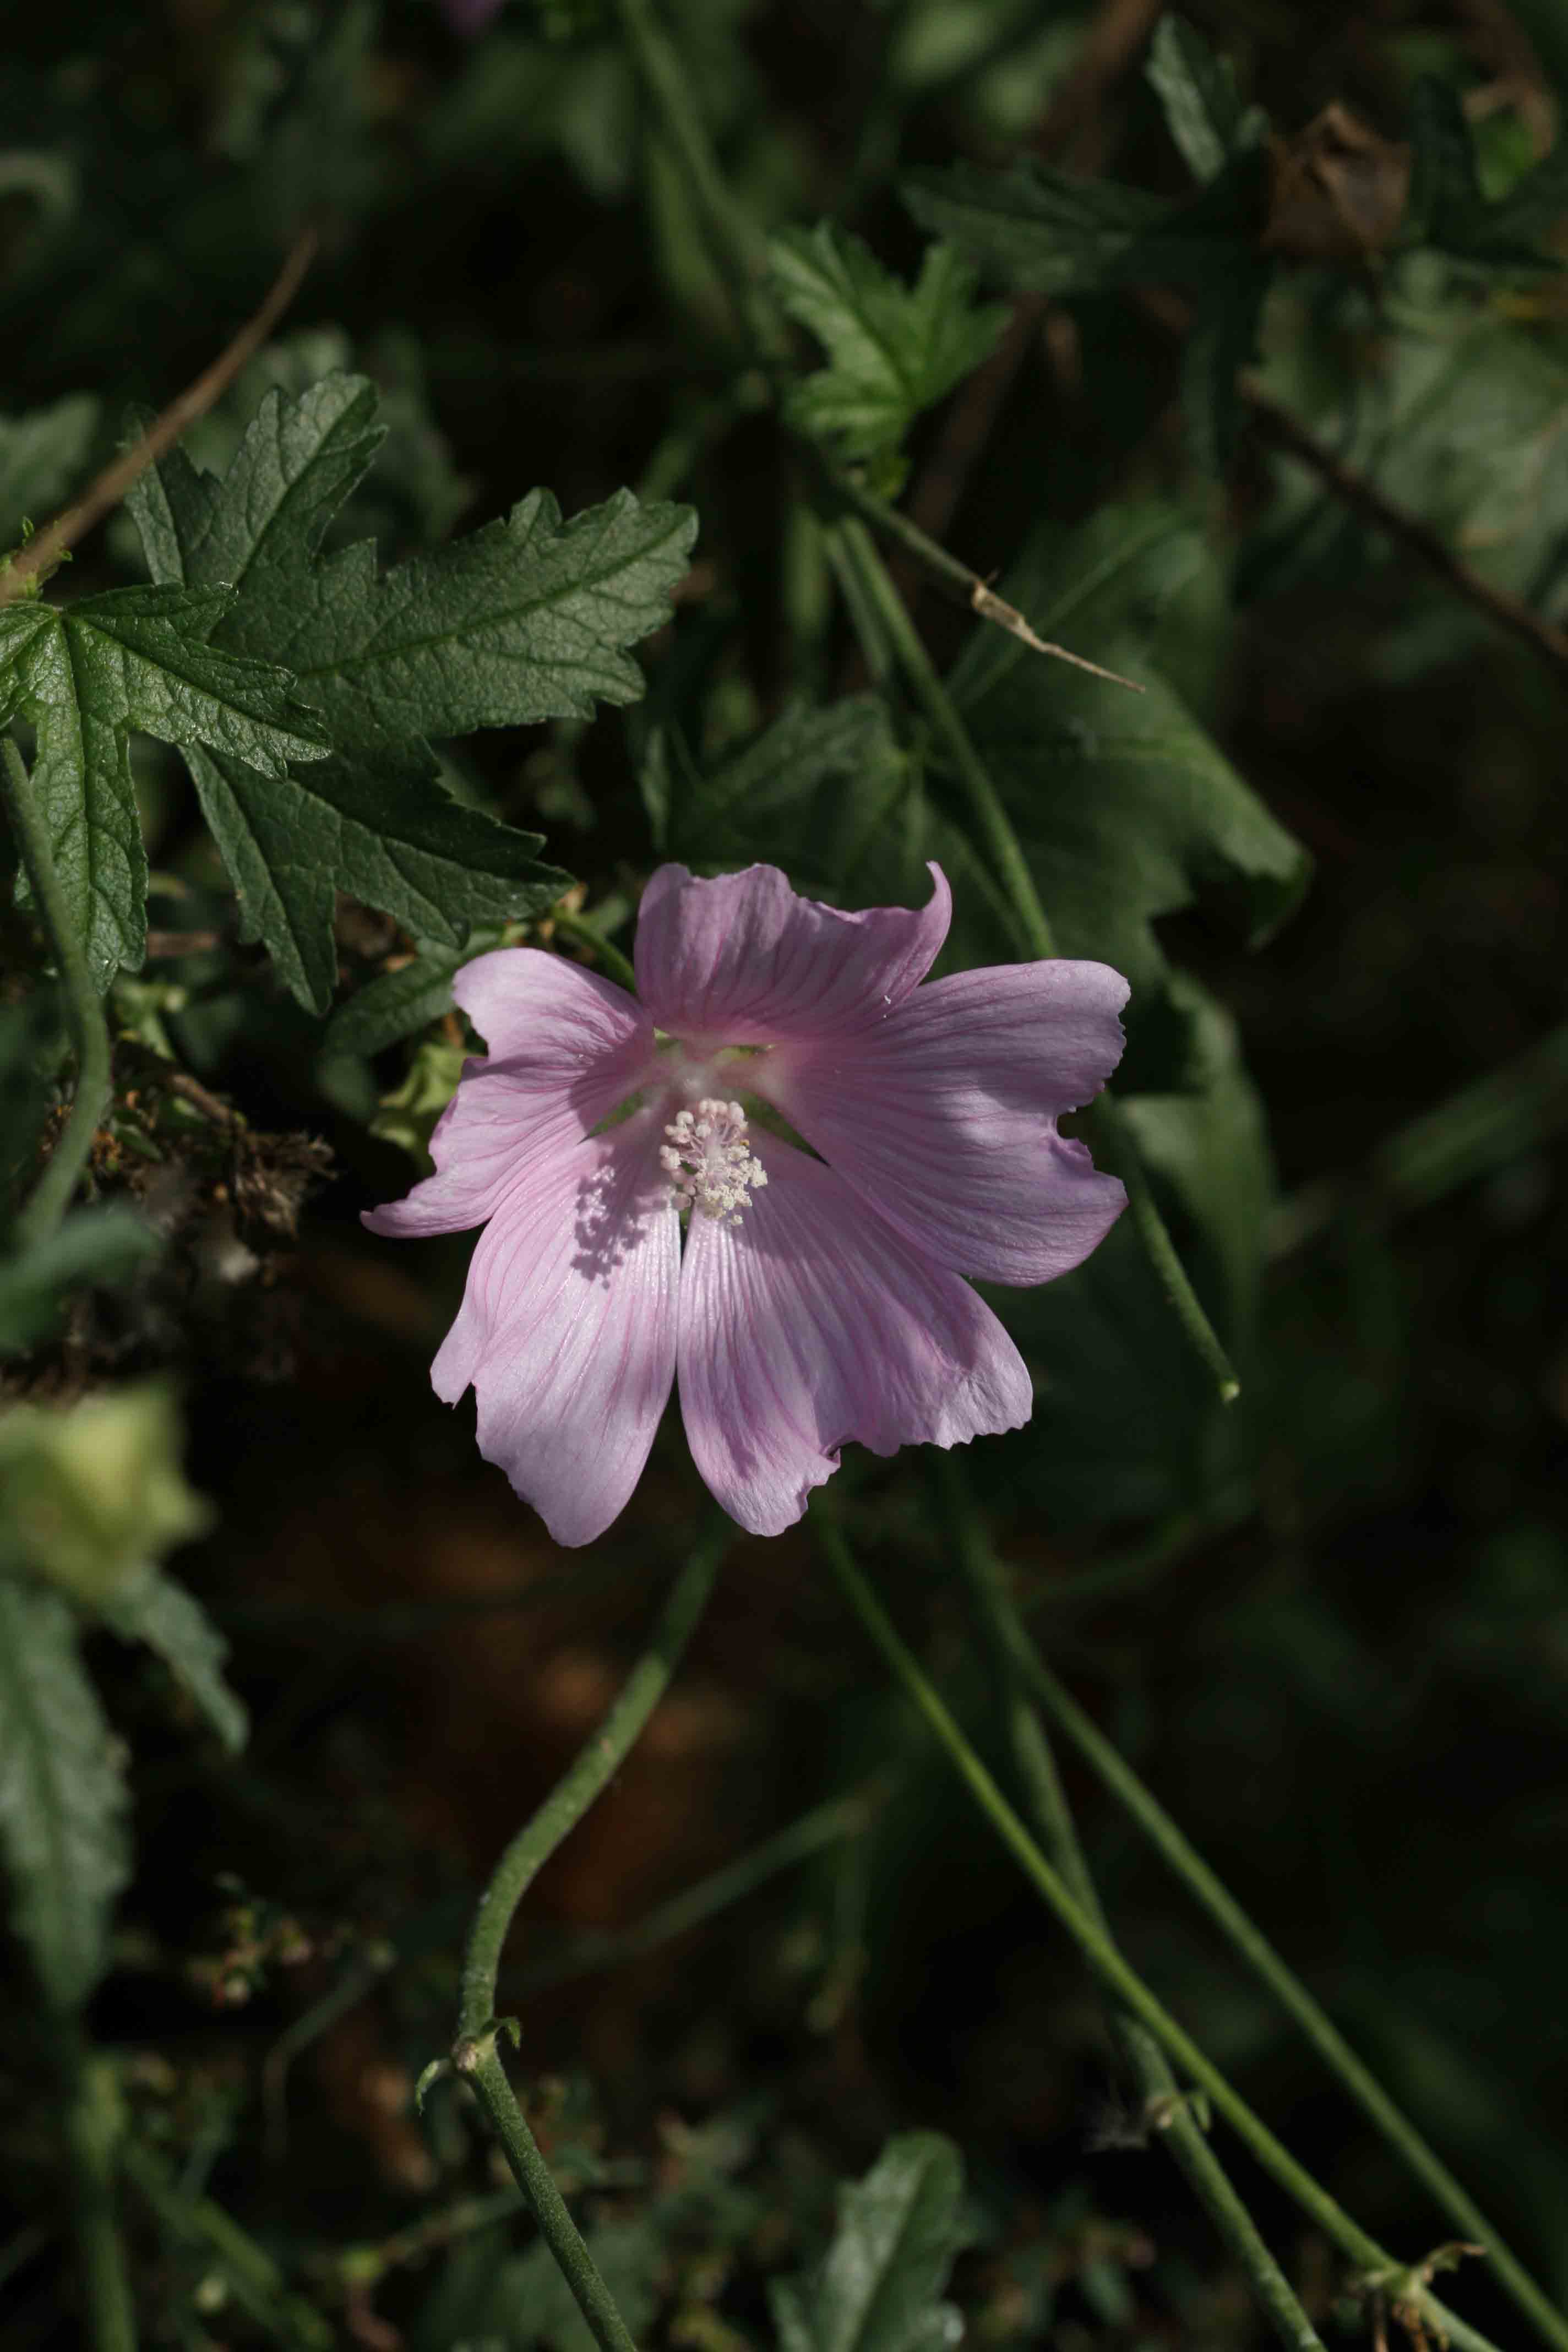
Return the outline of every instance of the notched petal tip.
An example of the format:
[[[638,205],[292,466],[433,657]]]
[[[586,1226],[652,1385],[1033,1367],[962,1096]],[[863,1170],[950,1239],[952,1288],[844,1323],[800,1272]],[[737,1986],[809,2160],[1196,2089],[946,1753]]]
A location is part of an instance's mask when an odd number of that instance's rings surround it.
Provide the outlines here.
[[[904,1002],[928,972],[946,937],[951,919],[951,893],[940,868],[932,866],[932,889],[926,907],[917,910],[890,907],[848,912],[797,895],[780,868],[761,863],[729,875],[698,879],[682,865],[663,866],[650,877],[639,911],[635,957],[640,992],[659,1026],[678,1035],[712,1037],[734,1045],[830,1037],[868,1026]]]

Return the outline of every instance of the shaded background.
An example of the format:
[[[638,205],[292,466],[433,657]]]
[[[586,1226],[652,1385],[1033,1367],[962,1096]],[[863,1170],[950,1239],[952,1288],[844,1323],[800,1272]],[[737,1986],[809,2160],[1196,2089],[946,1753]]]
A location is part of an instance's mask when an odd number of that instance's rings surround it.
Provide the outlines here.
[[[1030,1433],[981,1447],[978,1486],[1055,1663],[1451,2161],[1559,2294],[1568,2291],[1568,1369],[1560,1043],[1554,1085],[1514,1066],[1562,1021],[1562,678],[1301,469],[1245,434],[1222,479],[1195,464],[1179,399],[1181,341],[1129,293],[1068,299],[1024,323],[1012,365],[962,391],[917,436],[909,498],[947,543],[988,574],[1017,553],[1021,516],[1069,525],[1112,500],[1173,499],[1198,533],[1163,625],[1169,666],[1241,773],[1316,862],[1294,918],[1255,951],[1210,911],[1162,926],[1173,959],[1234,1017],[1249,1087],[1207,1129],[1203,1210],[1173,1188],[1173,1217],[1244,1359],[1246,1395],[1221,1426],[1126,1237],[1037,1301],[1014,1302],[1044,1392]],[[358,1211],[407,1187],[410,1054],[337,1055],[235,939],[231,910],[172,755],[138,750],[153,863],[171,939],[119,1014],[143,1051],[171,1050],[264,1135],[325,1139],[264,1153],[238,1238],[216,1153],[181,1202],[181,1248],[130,1301],[81,1319],[32,1391],[171,1367],[180,1376],[195,1481],[218,1529],[179,1563],[232,1637],[248,1752],[215,1764],[172,1713],[167,1686],[121,1652],[98,1657],[137,1788],[140,1859],[96,2025],[147,2142],[372,2347],[575,2341],[460,2110],[409,2108],[415,2074],[445,2044],[467,1908],[503,1840],[597,1718],[700,1523],[705,1501],[668,1424],[631,1508],[588,1555],[559,1553],[426,1389],[468,1245],[372,1244]],[[218,0],[132,11],[86,1],[8,24],[0,240],[8,413],[74,399],[57,480],[17,498],[59,502],[254,307],[296,222],[314,212],[324,247],[283,339],[192,437],[223,463],[264,384],[365,371],[394,428],[342,536],[375,532],[385,557],[472,525],[546,483],[570,512],[627,481],[690,499],[702,517],[697,564],[674,625],[650,649],[655,707],[710,753],[742,738],[809,682],[824,694],[865,682],[804,533],[796,458],[761,413],[727,414],[723,309],[628,72],[591,1],[507,8],[470,43],[430,6],[224,6]],[[612,1791],[542,1880],[516,1942],[536,2119],[635,2324],[725,2351],[767,2336],[763,2284],[818,2243],[838,2176],[863,2171],[889,2129],[928,2124],[965,2152],[973,2240],[956,2292],[981,2339],[1080,2346],[1256,2341],[1245,2296],[1117,2085],[1102,2021],[1079,1969],[885,1692],[805,1537],[737,1542],[680,1684]],[[904,5],[683,6],[679,37],[728,170],[773,222],[831,214],[913,267],[898,176],[1030,151],[1180,194],[1186,184],[1139,57],[1153,11],[904,0]],[[1550,616],[1568,607],[1565,297],[1558,279],[1390,287],[1374,253],[1291,259],[1271,293],[1264,346],[1274,387],[1411,513]],[[1546,5],[1193,7],[1285,140],[1338,100],[1396,142],[1417,75],[1466,97],[1484,166],[1500,184],[1549,144],[1568,78],[1568,30]],[[1130,1955],[1249,2098],[1384,2242],[1426,2252],[1447,2232],[1093,1789],[1073,1782],[1097,1873]],[[549,852],[626,919],[656,856],[637,783],[647,714],[468,740],[449,760],[460,793],[548,835]],[[846,1465],[846,1523],[987,1740],[987,1706],[921,1462]],[[66,2341],[68,2259],[44,2122],[49,2099],[25,2039],[0,2042],[0,2155],[16,2199],[1,2341]],[[619,1929],[850,1789],[867,1793],[853,1834],[676,1940],[532,1989],[587,1929]],[[272,2334],[214,2284],[199,2237],[132,2224],[154,2340],[247,2344]],[[1316,2311],[1335,2300],[1342,2268],[1237,2166]],[[385,919],[344,906],[345,987],[400,945]],[[81,554],[72,586],[142,575],[116,522]],[[945,658],[960,617],[927,593],[918,611]]]

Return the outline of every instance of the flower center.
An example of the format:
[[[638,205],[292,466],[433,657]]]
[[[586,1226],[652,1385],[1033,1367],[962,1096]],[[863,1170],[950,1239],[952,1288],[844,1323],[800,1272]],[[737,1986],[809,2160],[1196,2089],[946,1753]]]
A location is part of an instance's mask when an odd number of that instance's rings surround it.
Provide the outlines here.
[[[738,1223],[741,1213],[750,1205],[751,1192],[767,1184],[767,1171],[750,1151],[746,1117],[740,1102],[707,1097],[681,1112],[665,1127],[668,1140],[659,1152],[678,1205],[722,1223]]]

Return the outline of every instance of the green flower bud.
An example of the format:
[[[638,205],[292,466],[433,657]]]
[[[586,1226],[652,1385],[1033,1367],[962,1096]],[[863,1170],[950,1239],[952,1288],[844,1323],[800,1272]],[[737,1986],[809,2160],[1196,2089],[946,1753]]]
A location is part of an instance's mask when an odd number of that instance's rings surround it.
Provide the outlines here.
[[[162,1384],[148,1382],[100,1393],[67,1407],[17,1405],[0,1416],[0,1568],[45,1579],[89,1606],[102,1602],[161,1559],[169,1549],[204,1532],[213,1521],[209,1506],[186,1485],[180,1461],[182,1429],[174,1397]]]

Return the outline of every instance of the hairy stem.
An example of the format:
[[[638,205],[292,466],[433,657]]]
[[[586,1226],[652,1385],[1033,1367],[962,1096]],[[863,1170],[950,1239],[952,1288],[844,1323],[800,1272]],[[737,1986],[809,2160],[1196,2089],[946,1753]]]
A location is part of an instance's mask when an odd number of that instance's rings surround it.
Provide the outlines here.
[[[1434,2296],[1415,2265],[1402,2263],[1382,2248],[1283,2146],[1212,2061],[1132,1969],[1045,1855],[889,1620],[837,1529],[818,1513],[813,1516],[816,1535],[844,1593],[888,1666],[933,1732],[977,1804],[1037,1893],[1079,1945],[1097,1976],[1121,2005],[1154,2037],[1185,2076],[1207,2095],[1261,2165],[1352,2263],[1363,2286],[1377,2286],[1404,2301],[1461,2352],[1497,2352],[1497,2347]]]
[[[1039,1656],[1010,1609],[1003,1630],[1016,1672],[1035,1690],[1054,1720],[1299,2027],[1318,2054],[1458,2229],[1484,2248],[1500,2283],[1558,2352],[1568,2352],[1568,2322],[1532,2279],[1490,2223],[1344,2040],[1334,2024],[1116,1749]]]
[[[455,2062],[469,2082],[495,2133],[510,2168],[601,2352],[637,2352],[635,2342],[574,2221],[507,2079],[492,2032],[466,2047]]]
[[[493,2015],[501,1953],[517,1907],[534,1877],[620,1768],[666,1690],[710,1591],[730,1536],[726,1521],[699,1542],[676,1581],[646,1648],[601,1725],[552,1792],[508,1845],[479,1901],[462,1972],[459,2021],[450,2063],[472,2084],[544,2237],[602,2352],[634,2352],[633,2342],[574,2221],[508,2082],[497,2048],[498,2030]]]
[[[59,882],[47,834],[21,752],[8,734],[0,741],[0,794],[20,860],[31,887],[35,908],[47,936],[60,976],[78,1065],[76,1090],[67,1121],[31,1197],[16,1223],[16,1240],[21,1248],[34,1247],[48,1237],[61,1222],[89,1157],[110,1088],[110,1045],[105,1015]]]
[[[1110,1938],[1110,1930],[1045,1727],[1024,1693],[1017,1658],[1018,1643],[1026,1639],[1013,1610],[1002,1570],[984,1538],[963,1470],[952,1452],[932,1455],[934,1475],[987,1648],[1019,1783],[1047,1852],[1088,1917]],[[1321,2339],[1186,2102],[1178,2095],[1176,2078],[1159,2044],[1143,2026],[1122,2015],[1112,2020],[1116,2039],[1144,2100],[1146,2113],[1250,2286],[1280,2342],[1295,2352],[1323,2352]]]
[[[66,2134],[75,2183],[77,2242],[80,2266],[80,2281],[94,2352],[136,2352],[137,2329],[115,2203],[116,2155],[121,2128],[117,2091],[102,2062],[94,2060],[73,2022],[62,2026],[62,2055],[68,2078]]]

